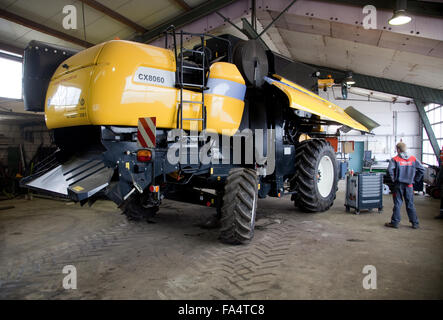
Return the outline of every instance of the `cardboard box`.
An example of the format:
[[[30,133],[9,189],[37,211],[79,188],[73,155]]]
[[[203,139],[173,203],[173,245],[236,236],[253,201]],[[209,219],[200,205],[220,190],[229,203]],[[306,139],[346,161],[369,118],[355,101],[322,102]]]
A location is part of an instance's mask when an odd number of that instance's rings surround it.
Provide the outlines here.
[[[342,141],[342,152],[345,153],[353,153],[354,151],[354,141]]]

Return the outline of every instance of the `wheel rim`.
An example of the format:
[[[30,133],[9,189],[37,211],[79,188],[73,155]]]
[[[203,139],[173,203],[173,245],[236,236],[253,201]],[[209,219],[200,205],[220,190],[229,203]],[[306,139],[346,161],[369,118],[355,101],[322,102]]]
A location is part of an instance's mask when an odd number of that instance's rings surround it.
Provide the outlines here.
[[[317,172],[317,188],[321,196],[325,198],[331,193],[332,188],[334,180],[334,167],[332,159],[326,155],[320,159]]]

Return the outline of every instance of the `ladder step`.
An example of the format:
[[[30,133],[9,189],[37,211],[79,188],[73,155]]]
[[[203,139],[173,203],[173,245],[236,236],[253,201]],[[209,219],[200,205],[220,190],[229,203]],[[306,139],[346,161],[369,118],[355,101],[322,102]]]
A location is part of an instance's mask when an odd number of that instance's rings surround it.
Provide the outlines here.
[[[205,89],[207,88],[203,85],[200,85],[188,83],[182,83],[182,86],[185,87],[193,87],[198,88]]]
[[[203,104],[203,102],[201,101],[193,101],[183,100],[182,103],[198,104]]]
[[[204,71],[204,69],[199,67],[186,66],[184,65],[181,67],[185,69],[190,69]]]
[[[186,52],[196,53],[200,54],[204,54],[204,51],[201,51],[189,49],[185,49],[184,48],[183,53]]]

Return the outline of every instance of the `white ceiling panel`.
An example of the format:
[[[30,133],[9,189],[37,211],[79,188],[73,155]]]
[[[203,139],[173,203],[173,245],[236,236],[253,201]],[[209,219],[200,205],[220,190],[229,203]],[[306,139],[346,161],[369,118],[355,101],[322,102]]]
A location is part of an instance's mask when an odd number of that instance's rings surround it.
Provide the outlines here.
[[[117,12],[118,12],[118,10],[121,6],[126,4],[132,1],[133,0],[98,0],[101,4]]]
[[[302,61],[309,63],[314,63],[320,65],[326,65],[327,61],[326,60],[325,45],[324,41],[323,36],[319,35],[315,35],[297,32],[286,30],[280,30],[280,34],[285,41],[289,51],[290,51],[293,58],[297,60]]]
[[[434,57],[440,58],[443,59],[443,43],[441,40],[429,53],[428,55]]]
[[[87,28],[86,35],[89,42],[95,43],[99,43],[107,40],[113,35],[124,29],[129,29],[126,26],[119,23],[114,23],[114,20],[109,17],[105,16],[101,18],[96,20],[90,24],[87,24]]]
[[[108,36],[108,38],[103,40],[104,41],[112,40],[116,38],[123,39],[121,40],[129,39],[135,36],[136,34],[137,33],[133,30],[129,28],[125,28],[127,29],[123,29],[115,33]]]
[[[443,88],[443,59],[432,57],[426,57],[416,54],[405,52],[398,52],[392,62],[391,70],[395,71],[400,70],[404,72],[403,78],[398,80],[411,83],[420,82],[421,85],[432,87]]]
[[[415,36],[409,36],[401,34],[391,32],[383,31],[380,40],[379,45],[380,47],[389,48],[401,51],[405,51],[419,54],[423,55],[427,55],[432,49],[436,47],[439,42],[438,40],[428,39]]]
[[[5,40],[12,41],[13,41],[21,37],[25,34],[29,32],[31,29],[22,26],[17,24],[12,23],[6,20],[0,18],[0,38]]]
[[[168,8],[177,14],[183,11],[171,0],[153,1],[139,0],[133,0],[119,7],[118,12],[123,15],[138,23],[146,27],[141,21],[146,21],[146,18],[152,16],[153,22],[154,24],[158,22],[154,19],[156,13],[164,10]]]
[[[154,27],[176,16],[182,12],[182,11],[173,6],[166,6],[164,8],[154,12],[154,11],[151,12],[138,22],[140,24],[144,26],[148,29],[151,27]]]
[[[30,20],[43,24],[49,19],[55,15],[62,12],[64,6],[76,2],[71,0],[40,0],[36,1],[22,0],[18,0],[6,8],[9,11],[20,16],[22,16]]]
[[[351,41],[377,46],[379,40],[382,32],[381,30],[366,30],[360,26],[348,25],[341,23],[331,22],[331,36],[335,38],[341,39],[345,39]]]
[[[296,60],[317,65],[340,69],[346,69],[359,73],[401,81],[437,88],[443,88],[443,59],[390,49],[378,47],[346,40],[285,30],[281,29],[280,31],[288,46],[292,56]]]
[[[303,32],[322,35],[331,35],[331,26],[329,21],[308,17],[302,16],[298,16],[290,14],[285,14],[274,24],[278,28],[282,28],[294,31]],[[271,16],[275,19],[280,12],[270,11]]]
[[[339,39],[329,37],[325,37],[327,60],[329,64],[333,64],[335,68],[340,68],[371,75],[380,74],[389,63],[394,53],[394,50],[379,48],[365,44]]]

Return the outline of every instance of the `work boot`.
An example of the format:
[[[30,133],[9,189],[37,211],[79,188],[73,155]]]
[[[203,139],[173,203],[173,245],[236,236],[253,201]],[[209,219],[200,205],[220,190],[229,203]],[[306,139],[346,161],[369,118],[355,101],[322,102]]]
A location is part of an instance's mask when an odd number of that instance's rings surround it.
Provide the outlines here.
[[[416,224],[412,224],[412,228],[415,229],[419,229],[419,225],[417,222]]]
[[[398,228],[398,225],[394,224],[390,222],[386,223],[385,224],[386,227],[394,228]]]

